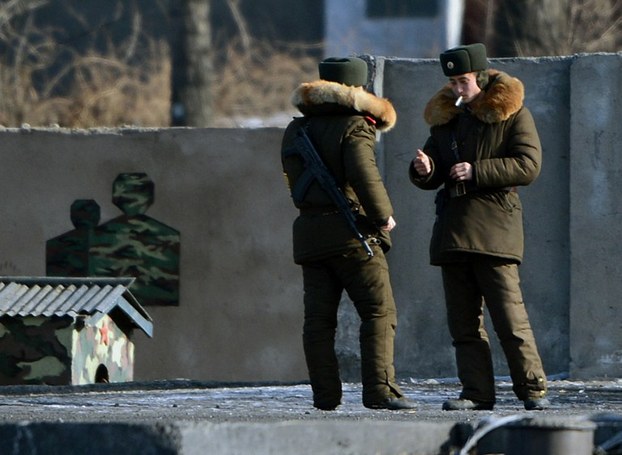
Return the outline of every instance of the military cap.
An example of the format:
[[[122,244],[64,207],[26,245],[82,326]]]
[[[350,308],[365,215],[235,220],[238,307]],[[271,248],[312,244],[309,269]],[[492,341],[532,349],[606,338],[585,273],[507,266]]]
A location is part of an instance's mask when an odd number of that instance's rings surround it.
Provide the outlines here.
[[[440,54],[440,59],[443,71],[446,76],[454,76],[462,74],[484,70],[488,67],[485,44],[480,43],[465,45],[450,49]]]
[[[319,74],[321,79],[328,81],[336,82],[351,86],[365,86],[368,81],[368,71],[367,64],[363,59],[355,57],[342,58],[336,57],[330,57],[319,63]]]

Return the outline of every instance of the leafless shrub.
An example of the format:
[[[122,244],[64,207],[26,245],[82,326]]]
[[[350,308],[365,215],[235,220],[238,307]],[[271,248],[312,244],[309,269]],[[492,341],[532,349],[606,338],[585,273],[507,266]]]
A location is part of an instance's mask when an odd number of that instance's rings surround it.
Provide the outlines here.
[[[570,29],[568,35],[568,49],[572,52],[617,52],[622,45],[622,0],[576,0],[570,3]]]
[[[83,128],[98,126],[138,125],[145,126],[168,126],[170,121],[170,61],[168,47],[165,43],[148,39],[140,41],[147,44],[137,49],[137,35],[140,29],[140,19],[135,17],[133,31],[126,41],[103,53],[92,50],[83,55],[72,52],[73,57],[68,60],[58,60],[62,50],[52,37],[52,32],[34,28],[31,14],[34,2],[13,2],[13,10],[3,9],[0,13],[0,46],[7,50],[0,59],[0,85],[2,92],[0,99],[0,124],[7,126],[19,126],[25,123],[35,126],[57,124],[64,127]]]
[[[13,22],[11,14],[16,14],[26,7],[22,2],[11,2],[3,6],[0,15],[0,44],[3,49],[0,60],[0,87],[2,87],[2,96],[0,96],[0,123],[5,125],[10,124],[19,124],[27,120],[40,99],[34,83],[35,74],[42,69],[48,67],[55,53],[54,47],[46,34],[34,28],[32,21],[32,16],[28,15],[18,30]]]
[[[518,56],[571,55],[576,53],[617,52],[622,44],[622,0],[467,0],[467,16],[465,20],[465,28],[471,39],[485,42],[495,56]]]
[[[140,126],[161,127],[168,126],[170,121],[170,60],[168,56],[168,48],[165,43],[153,43],[150,55],[140,66],[126,63],[116,55],[103,56],[93,52],[77,58],[72,67],[73,74],[71,87],[64,104],[63,118],[59,119],[60,124],[83,128],[103,126],[135,125]]]
[[[291,93],[298,84],[317,78],[317,61],[304,46],[292,47],[278,49],[272,44],[253,41],[250,45],[250,51],[233,43],[228,46],[221,65],[216,65],[217,76],[215,80],[215,111],[219,117],[268,116],[275,113],[292,111],[290,100]]]
[[[567,55],[584,52],[609,52],[617,51],[620,44],[620,34],[622,30],[621,5],[619,0],[530,0],[523,2],[513,2],[505,0],[503,10],[511,29],[517,55],[524,56],[553,55]]]
[[[16,17],[33,11],[48,3],[47,0],[6,0],[0,6],[0,33],[8,26],[10,26],[11,21]]]
[[[47,0],[12,0],[0,7],[0,46],[11,52],[0,54],[0,125],[14,127],[27,123],[33,126],[45,126],[53,124],[69,128],[86,128],[104,126],[136,125],[150,127],[165,127],[170,125],[171,91],[171,58],[168,44],[139,37],[142,28],[140,17],[135,13],[132,32],[124,42],[108,46],[105,52],[92,50],[83,55],[69,49],[63,48],[55,41],[51,30],[35,29],[31,12]],[[301,82],[316,78],[316,58],[311,56],[316,48],[299,45],[273,44],[257,41],[244,32],[243,40],[229,41],[226,46],[215,47],[216,59],[213,93],[215,102],[213,124],[219,126],[234,126],[238,119],[269,116],[276,113],[293,111],[289,101],[292,90]]]
[[[250,34],[246,19],[240,11],[240,0],[227,0],[227,4],[238,30],[238,38],[229,41],[223,46],[216,45],[215,62],[214,95],[214,104],[215,125],[226,126],[236,126],[237,120],[250,117],[265,118],[274,114],[293,113],[294,109],[290,103],[291,92],[302,82],[309,81],[317,78],[317,58],[314,54],[321,46],[298,43],[276,43],[257,40]]]
[[[33,66],[25,63],[14,69],[0,63],[0,84],[3,88],[3,94],[0,98],[0,124],[7,126],[18,126],[24,123],[41,126],[53,124],[73,128],[85,128],[99,126],[139,125],[144,126],[168,126],[170,119],[170,62],[166,46],[155,42],[156,54],[141,65],[130,65],[112,56],[102,56],[92,52],[87,55],[76,57],[66,70],[71,75],[67,94],[55,97],[49,86],[54,84],[50,80],[44,88],[35,87]]]

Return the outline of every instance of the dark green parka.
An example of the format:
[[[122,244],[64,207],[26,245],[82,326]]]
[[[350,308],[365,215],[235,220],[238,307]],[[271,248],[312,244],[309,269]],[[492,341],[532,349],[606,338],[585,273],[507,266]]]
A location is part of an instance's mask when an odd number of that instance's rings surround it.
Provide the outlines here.
[[[380,240],[385,252],[391,245],[389,234],[377,228],[384,225],[393,213],[393,209],[376,164],[375,151],[376,131],[389,131],[396,123],[396,113],[390,102],[365,91],[362,87],[353,87],[329,81],[320,80],[302,84],[292,94],[292,103],[305,116],[294,119],[287,127],[282,140],[282,165],[290,189],[294,187],[304,168],[304,163],[298,155],[286,155],[286,151],[293,147],[296,133],[301,126],[306,124],[308,134],[318,153],[354,208],[358,209],[357,224],[361,233],[366,237],[371,236]],[[310,186],[302,202],[294,202],[301,213],[293,223],[293,239],[294,261],[299,264],[318,260],[362,246],[329,196],[315,181]]]
[[[478,98],[470,103],[466,111],[454,105],[455,97],[449,83],[432,97],[425,108],[424,117],[430,127],[430,135],[423,150],[432,160],[432,174],[423,178],[419,177],[411,164],[409,168],[410,180],[422,189],[435,189],[445,185],[436,197],[437,214],[430,246],[430,260],[433,266],[460,260],[462,253],[478,253],[502,257],[521,263],[523,255],[524,243],[521,201],[515,187],[530,184],[540,173],[542,155],[540,141],[532,115],[523,105],[524,87],[519,80],[497,70],[488,70],[489,82]],[[449,188],[456,186],[449,176],[449,170],[457,162],[468,161],[473,167],[473,180],[467,186],[469,191],[463,196],[449,197]]]

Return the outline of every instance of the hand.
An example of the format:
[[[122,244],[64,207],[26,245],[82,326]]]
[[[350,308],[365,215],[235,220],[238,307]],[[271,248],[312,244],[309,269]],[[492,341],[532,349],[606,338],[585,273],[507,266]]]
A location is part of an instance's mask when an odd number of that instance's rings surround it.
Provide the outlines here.
[[[458,181],[463,181],[472,180],[473,176],[473,169],[471,164],[467,162],[461,162],[455,164],[450,170],[450,176],[453,180]]]
[[[396,222],[393,217],[394,216],[390,216],[386,224],[385,225],[380,227],[380,231],[381,230],[389,232],[396,226]]]
[[[417,155],[412,162],[413,166],[416,171],[418,175],[423,177],[428,175],[431,173],[432,169],[431,163],[428,155],[427,155],[420,149],[417,150]]]

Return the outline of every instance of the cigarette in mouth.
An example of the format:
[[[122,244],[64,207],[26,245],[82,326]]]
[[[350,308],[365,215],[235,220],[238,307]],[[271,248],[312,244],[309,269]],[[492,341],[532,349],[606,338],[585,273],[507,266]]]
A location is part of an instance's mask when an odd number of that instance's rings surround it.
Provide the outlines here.
[[[458,107],[460,107],[463,102],[463,97],[461,96],[459,96],[455,102],[455,106]]]

